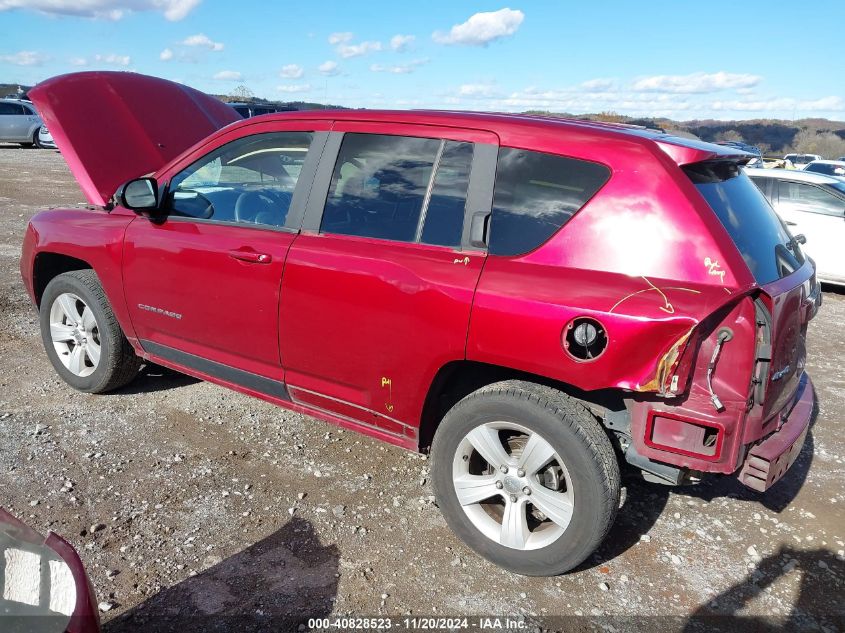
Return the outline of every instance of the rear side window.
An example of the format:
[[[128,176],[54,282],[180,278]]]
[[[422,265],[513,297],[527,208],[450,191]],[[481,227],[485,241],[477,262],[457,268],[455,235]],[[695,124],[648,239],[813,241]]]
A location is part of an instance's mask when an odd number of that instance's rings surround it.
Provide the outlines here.
[[[420,241],[427,244],[450,246],[460,246],[462,236],[467,192],[473,152],[473,144],[448,141],[444,146],[434,179]]]
[[[786,181],[778,181],[778,208],[782,211],[801,211],[841,217],[845,214],[845,201],[815,185]]]
[[[465,205],[473,148],[472,144],[417,137],[347,133],[344,137],[332,177],[321,224],[321,232],[407,242],[419,242],[447,246],[459,246],[461,241]]]
[[[603,165],[549,154],[502,147],[499,152],[488,249],[491,254],[511,256],[524,254],[540,246],[565,224],[610,178],[610,170]]]
[[[798,246],[761,192],[735,163],[724,162],[688,164],[684,170],[717,216],[731,237],[757,282],[761,284],[770,283],[795,271],[805,261]]]
[[[14,104],[5,102],[0,102],[0,115],[20,115],[24,114],[22,106],[18,104]]]

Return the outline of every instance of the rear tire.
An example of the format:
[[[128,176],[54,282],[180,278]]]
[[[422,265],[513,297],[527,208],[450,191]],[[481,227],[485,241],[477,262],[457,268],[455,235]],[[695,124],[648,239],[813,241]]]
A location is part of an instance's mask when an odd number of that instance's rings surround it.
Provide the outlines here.
[[[484,557],[509,571],[530,576],[551,576],[569,571],[585,560],[607,535],[618,508],[620,495],[620,470],[612,445],[596,419],[580,402],[553,388],[522,381],[508,381],[491,384],[465,397],[447,413],[436,433],[432,446],[434,491],[447,523],[468,546]]]
[[[137,374],[142,361],[136,354],[124,335],[111,308],[94,270],[78,270],[59,275],[50,281],[44,291],[40,305],[40,329],[47,356],[61,378],[75,389],[88,393],[102,393],[127,385]]]

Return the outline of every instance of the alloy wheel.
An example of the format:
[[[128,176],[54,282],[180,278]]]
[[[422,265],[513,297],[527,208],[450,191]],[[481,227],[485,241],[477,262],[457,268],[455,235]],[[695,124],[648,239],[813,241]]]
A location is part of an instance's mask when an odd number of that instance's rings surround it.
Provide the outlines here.
[[[517,550],[533,550],[549,546],[562,536],[572,519],[574,504],[574,493],[571,479],[564,463],[550,443],[539,434],[516,423],[498,421],[481,424],[468,433],[458,445],[452,465],[452,478],[457,498],[468,518],[479,531],[496,543]]]
[[[101,342],[99,329],[91,308],[78,296],[72,293],[63,293],[56,297],[50,309],[50,334],[52,342],[59,359],[66,369],[77,376],[84,377],[91,375],[97,368],[101,355]]]

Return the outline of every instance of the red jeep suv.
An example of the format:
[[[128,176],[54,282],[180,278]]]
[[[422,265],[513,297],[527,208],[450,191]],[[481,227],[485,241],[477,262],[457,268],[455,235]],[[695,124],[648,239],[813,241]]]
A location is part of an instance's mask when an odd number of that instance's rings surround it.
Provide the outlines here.
[[[751,156],[733,148],[695,142],[633,127],[516,115],[445,112],[320,111],[279,113],[242,120],[230,107],[188,87],[131,73],[90,72],[45,81],[30,92],[90,203],[87,208],[46,210],[32,218],[24,239],[21,273],[39,313],[44,347],[57,372],[72,387],[92,394],[115,389],[131,381],[144,361],[155,362],[415,451],[432,451],[434,491],[449,525],[475,551],[509,570],[530,575],[561,574],[582,562],[608,533],[620,500],[620,466],[628,464],[651,480],[679,485],[709,473],[731,474],[760,492],[782,477],[802,448],[814,404],[813,386],[804,370],[806,328],[821,299],[812,264],[740,167]]]

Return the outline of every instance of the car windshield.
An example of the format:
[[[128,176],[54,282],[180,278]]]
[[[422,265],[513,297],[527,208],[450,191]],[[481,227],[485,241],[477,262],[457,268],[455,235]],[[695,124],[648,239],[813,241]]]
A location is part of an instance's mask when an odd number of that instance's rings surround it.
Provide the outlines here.
[[[840,165],[828,163],[812,163],[806,167],[806,171],[838,176],[845,175],[845,165]]]
[[[758,283],[765,284],[786,276],[798,269],[805,260],[800,248],[764,196],[737,164],[730,162],[707,162],[686,166],[685,171],[726,229]]]

